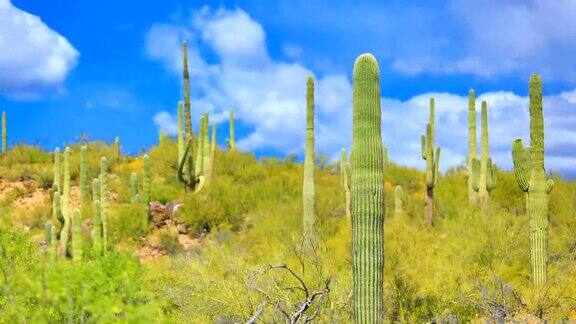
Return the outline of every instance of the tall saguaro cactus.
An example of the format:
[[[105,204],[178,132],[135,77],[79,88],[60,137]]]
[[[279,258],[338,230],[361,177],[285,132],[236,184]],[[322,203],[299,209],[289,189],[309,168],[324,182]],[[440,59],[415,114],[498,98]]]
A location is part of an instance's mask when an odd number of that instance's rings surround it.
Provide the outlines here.
[[[64,173],[63,188],[63,192],[61,200],[61,209],[62,215],[64,219],[64,223],[61,230],[60,239],[62,252],[65,257],[68,253],[68,247],[69,235],[71,227],[71,218],[72,216],[69,211],[70,207],[70,148],[66,146],[64,153]]]
[[[177,137],[178,157],[178,164],[182,161],[184,153],[185,145],[183,127],[183,104],[180,100],[178,103],[177,121],[178,125],[177,130]]]
[[[351,216],[350,213],[350,208],[351,198],[349,180],[350,176],[349,171],[349,165],[346,150],[342,149],[340,162],[340,166],[341,184],[343,190],[345,203],[345,210],[346,216],[349,220]]]
[[[80,184],[79,182],[80,188],[80,205],[83,207],[85,203],[88,198],[88,190],[89,192],[88,183],[88,164],[87,149],[87,145],[82,145],[80,151]]]
[[[425,212],[425,219],[429,225],[433,225],[434,211],[434,189],[438,179],[439,173],[438,169],[439,165],[440,152],[440,148],[435,148],[434,143],[434,127],[435,119],[434,114],[435,107],[434,98],[430,98],[430,102],[429,121],[426,127],[426,135],[421,135],[422,157],[426,162],[426,189]]]
[[[468,191],[469,203],[472,204],[476,203],[477,199],[477,194],[473,184],[474,180],[474,161],[477,157],[477,150],[476,127],[476,122],[475,99],[475,91],[472,89],[470,89],[469,94],[468,117],[468,123],[469,121],[468,130],[468,136],[469,134],[468,143],[467,170],[466,175],[468,182]]]
[[[190,82],[188,66],[187,43],[182,41],[183,65],[184,94],[185,119],[185,137],[187,141],[192,140],[192,128],[191,117],[190,94]]]
[[[551,191],[554,184],[553,180],[547,180],[544,165],[544,125],[543,116],[542,83],[539,75],[535,74],[530,77],[529,101],[530,121],[530,132],[531,148],[525,148],[521,139],[515,139],[512,148],[512,153],[515,175],[519,187],[526,192],[526,208],[529,219],[530,233],[530,246],[532,277],[533,284],[537,291],[545,284],[547,273],[548,220],[548,195]]]
[[[2,153],[5,153],[7,150],[7,124],[6,113],[4,110],[2,113]]]
[[[480,161],[477,159],[473,159],[472,174],[473,189],[478,193],[477,197],[484,209],[486,207],[489,200],[489,193],[495,188],[496,184],[495,167],[492,163],[489,153],[488,130],[487,103],[483,100],[481,111],[482,126],[481,149],[481,157]]]
[[[101,213],[100,184],[100,179],[96,178],[92,180],[93,203],[93,228],[92,232],[93,248],[94,254],[97,256],[101,256],[103,251],[103,231]]]
[[[76,210],[73,212],[72,225],[72,251],[73,261],[77,262],[82,260],[83,256],[82,245],[81,229],[82,221],[82,216],[80,210]]]
[[[379,78],[379,68],[376,59],[370,54],[363,54],[355,61],[353,76],[353,139],[351,159],[351,198],[352,230],[354,317],[355,323],[382,323],[383,307],[384,233],[384,212],[383,157],[381,131],[380,89]]]
[[[196,174],[200,174],[205,175],[204,162],[204,156],[207,150],[205,146],[205,140],[204,142],[205,133],[209,132],[205,127],[205,120],[207,117],[206,113],[201,116],[199,124],[199,128],[197,144],[196,155],[195,170]]]
[[[209,160],[208,167],[206,173],[206,179],[208,183],[212,179],[214,167],[214,163],[216,147],[216,125],[212,125],[212,132],[211,139],[208,156],[208,162]]]
[[[234,117],[234,113],[231,109],[229,119],[229,130],[228,147],[230,151],[234,151],[235,149],[235,134]]]
[[[100,163],[100,177],[99,175],[100,193],[99,197],[100,203],[100,215],[102,226],[102,235],[103,239],[102,246],[103,254],[108,250],[108,229],[107,225],[108,215],[108,162],[106,157],[102,157]]]
[[[59,148],[57,147],[54,152],[54,164],[53,189],[56,191],[60,191],[62,190],[61,185],[61,164],[60,155],[61,153]]]
[[[307,82],[307,97],[306,101],[307,105],[306,114],[306,142],[303,181],[303,238],[304,246],[308,248],[313,246],[315,239],[315,232],[314,228],[315,218],[315,198],[314,175],[314,81],[312,77],[308,77]]]

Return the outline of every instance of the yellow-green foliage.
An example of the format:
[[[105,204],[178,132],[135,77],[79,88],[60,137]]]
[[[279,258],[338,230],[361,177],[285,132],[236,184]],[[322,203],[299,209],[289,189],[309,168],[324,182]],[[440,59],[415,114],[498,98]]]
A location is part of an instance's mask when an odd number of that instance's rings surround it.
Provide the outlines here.
[[[213,323],[219,321],[245,322],[266,298],[250,284],[250,275],[267,264],[286,264],[300,274],[313,291],[322,288],[325,279],[331,278],[329,299],[323,300],[318,320],[322,323],[347,323],[352,320],[351,229],[345,214],[338,173],[330,167],[315,170],[316,192],[316,223],[319,245],[313,257],[303,257],[300,253],[302,218],[302,164],[271,158],[258,160],[251,154],[218,150],[212,184],[197,195],[184,195],[184,187],[176,180],[175,161],[178,154],[175,141],[167,140],[150,151],[152,170],[152,200],[183,200],[186,204],[175,216],[190,225],[190,238],[196,241],[187,252],[177,245],[178,234],[171,228],[150,234],[150,243],[166,246],[170,255],[139,264],[134,258],[142,244],[139,206],[129,203],[129,177],[133,170],[142,176],[142,159],[126,157],[119,166],[112,160],[108,186],[112,196],[108,221],[111,251],[100,260],[91,258],[89,238],[85,233],[84,261],[75,265],[60,257],[54,269],[49,269],[38,243],[43,240],[44,222],[50,218],[51,201],[46,201],[45,212],[23,210],[9,203],[0,204],[0,242],[10,250],[11,266],[0,253],[0,266],[10,269],[8,281],[0,271],[0,322],[67,322],[80,322],[83,315],[86,322],[164,322]],[[386,168],[385,195],[392,198],[396,185],[402,185],[405,195],[405,217],[393,219],[393,199],[386,200],[384,293],[385,319],[391,322],[420,322],[454,319],[464,323],[474,319],[488,319],[495,309],[503,309],[516,318],[523,314],[539,315],[552,322],[574,319],[570,309],[576,307],[576,248],[574,207],[575,185],[554,175],[555,188],[550,194],[548,293],[541,297],[533,296],[530,282],[529,227],[525,211],[524,194],[515,183],[514,174],[498,170],[499,185],[491,192],[491,205],[485,216],[469,205],[465,168],[450,169],[436,185],[437,214],[434,227],[426,226],[423,215],[424,173],[391,163]],[[36,178],[36,169],[52,175],[51,155],[35,148],[16,146],[7,153],[14,175],[27,170]],[[292,277],[279,270],[258,277],[253,284],[288,305],[303,301],[301,292],[281,289],[297,285]],[[97,176],[99,153],[92,154],[100,144],[89,143],[90,178]],[[261,318],[265,322],[282,322],[282,316],[269,304]],[[106,147],[101,147],[104,156],[114,153]],[[0,168],[8,168],[3,156],[0,160]],[[27,233],[13,228],[31,226]],[[73,162],[79,148],[73,144]],[[92,213],[89,209],[84,217],[90,218]],[[29,220],[20,214],[34,215]]]

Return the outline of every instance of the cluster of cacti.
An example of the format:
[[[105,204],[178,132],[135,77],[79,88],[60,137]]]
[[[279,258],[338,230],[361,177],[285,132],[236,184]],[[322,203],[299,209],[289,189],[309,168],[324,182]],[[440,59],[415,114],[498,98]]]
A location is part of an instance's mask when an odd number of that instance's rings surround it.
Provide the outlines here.
[[[306,118],[306,142],[304,166],[303,195],[303,242],[305,247],[309,248],[313,246],[315,239],[315,231],[314,227],[315,219],[315,196],[314,173],[314,81],[312,77],[308,77],[307,81]]]
[[[354,318],[356,323],[381,323],[383,316],[383,281],[384,259],[384,209],[383,158],[381,132],[381,121],[379,69],[376,59],[371,54],[363,54],[355,61],[353,76],[353,140],[351,158],[351,194],[353,273],[353,284]]]
[[[143,209],[142,214],[142,222],[143,230],[147,231],[148,227],[149,209],[151,198],[151,170],[150,159],[147,153],[143,157],[144,165],[143,182],[141,198],[142,206]]]
[[[398,184],[395,188],[394,212],[394,217],[397,218],[402,217],[404,214],[404,193],[402,187]]]
[[[422,157],[426,162],[425,176],[426,180],[425,221],[432,226],[434,218],[434,191],[439,175],[439,168],[440,148],[435,148],[434,143],[435,107],[434,98],[430,98],[430,102],[429,121],[426,127],[426,135],[421,135],[421,141]]]
[[[350,219],[350,204],[351,198],[349,181],[350,183],[349,165],[346,150],[342,148],[340,163],[340,172],[341,184],[343,191],[344,195],[345,207],[345,213],[347,218]]]
[[[6,113],[4,110],[2,113],[2,153],[5,153],[7,150],[7,126]]]
[[[229,137],[227,141],[229,151],[230,150],[231,151],[235,150],[235,136],[234,117],[234,112],[232,111],[230,111],[229,122]]]
[[[526,194],[526,210],[529,218],[530,234],[530,246],[532,277],[533,284],[538,291],[546,282],[547,269],[548,221],[548,195],[551,191],[554,184],[553,180],[547,180],[544,165],[544,133],[542,85],[539,75],[532,75],[530,79],[529,98],[530,124],[530,136],[531,144],[530,148],[525,148],[520,138],[513,141],[512,154],[515,174],[518,185]]]
[[[481,111],[482,128],[481,143],[481,159],[472,159],[472,170],[471,174],[473,188],[477,193],[477,197],[484,209],[489,201],[489,194],[494,188],[496,184],[495,167],[492,163],[492,160],[489,155],[488,133],[487,116],[487,105],[485,101],[483,101]]]

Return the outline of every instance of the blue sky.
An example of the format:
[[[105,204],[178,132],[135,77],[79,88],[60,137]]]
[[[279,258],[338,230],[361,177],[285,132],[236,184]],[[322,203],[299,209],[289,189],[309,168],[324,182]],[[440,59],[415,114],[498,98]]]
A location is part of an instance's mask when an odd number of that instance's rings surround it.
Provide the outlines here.
[[[156,143],[159,126],[169,133],[174,131],[175,106],[182,94],[178,43],[185,38],[190,44],[194,124],[201,112],[208,111],[219,129],[218,140],[222,145],[227,135],[226,114],[231,107],[236,112],[239,146],[261,155],[301,154],[303,147],[305,77],[311,73],[317,80],[317,147],[319,152],[335,158],[341,147],[348,148],[351,141],[351,73],[354,60],[362,52],[371,52],[378,58],[381,71],[384,139],[392,159],[402,164],[420,167],[419,137],[425,128],[428,97],[435,96],[437,104],[437,144],[443,148],[443,170],[461,163],[466,155],[466,96],[469,88],[475,88],[478,95],[489,104],[492,155],[497,163],[505,168],[511,167],[510,145],[514,137],[528,138],[527,85],[531,72],[541,73],[544,81],[548,169],[571,175],[576,161],[576,119],[573,112],[576,107],[576,62],[572,59],[576,48],[576,22],[570,15],[576,8],[574,1],[517,0],[449,1],[344,1],[313,0],[243,1],[142,1],[0,0],[0,107],[9,113],[9,143],[37,143],[49,149],[75,140],[82,134],[108,141],[119,135],[127,152],[137,153]]]

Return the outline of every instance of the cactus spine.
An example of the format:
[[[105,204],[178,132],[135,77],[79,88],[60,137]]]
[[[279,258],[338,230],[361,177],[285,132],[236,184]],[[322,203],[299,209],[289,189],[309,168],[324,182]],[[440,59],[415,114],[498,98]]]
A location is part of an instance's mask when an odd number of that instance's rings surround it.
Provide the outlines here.
[[[395,192],[394,211],[394,216],[395,218],[399,218],[403,216],[404,215],[404,211],[403,207],[404,203],[404,195],[402,187],[398,184],[395,188]]]
[[[81,261],[83,256],[82,245],[81,229],[82,221],[82,216],[80,210],[75,210],[73,214],[72,225],[72,249],[73,261],[76,262]]]
[[[307,92],[306,127],[306,142],[304,168],[303,193],[303,241],[305,246],[309,248],[313,246],[315,239],[315,232],[314,228],[315,218],[315,199],[314,176],[314,81],[312,77],[308,77],[307,82]]]
[[[472,204],[476,203],[477,199],[477,194],[474,188],[474,161],[477,157],[477,150],[476,127],[476,122],[475,99],[475,92],[472,88],[469,92],[468,119],[469,125],[468,124],[469,135],[468,146],[467,169],[466,176],[468,180],[468,189],[469,203]]]
[[[230,111],[229,122],[229,130],[228,147],[230,151],[236,150],[235,149],[235,136],[234,117],[234,112],[232,111]]]
[[[495,168],[489,155],[488,131],[487,106],[486,102],[483,100],[481,111],[482,126],[481,149],[481,160],[473,159],[473,170],[472,174],[473,184],[473,189],[478,193],[477,197],[481,204],[483,209],[485,209],[489,201],[489,194],[496,185]]]
[[[94,222],[92,233],[93,246],[94,254],[97,256],[101,256],[103,251],[102,232],[102,226],[101,209],[100,202],[101,204],[100,195],[100,182],[98,178],[94,178],[92,182],[93,202],[93,224]]]
[[[80,204],[81,208],[83,207],[88,198],[88,194],[89,190],[88,185],[88,167],[87,146],[82,144],[80,151]]]
[[[136,172],[132,172],[130,176],[130,201],[131,203],[135,203],[136,201],[136,195],[138,194],[137,185],[138,178]]]
[[[422,157],[426,162],[426,188],[425,211],[425,217],[426,221],[429,225],[433,225],[434,209],[434,189],[439,175],[438,170],[440,154],[440,148],[434,148],[434,127],[435,119],[434,114],[435,107],[434,98],[430,98],[430,102],[429,121],[426,127],[426,135],[421,135]]]
[[[6,113],[4,110],[2,113],[2,153],[5,153],[7,150],[7,126]]]
[[[108,189],[107,185],[108,179],[108,162],[106,157],[102,157],[100,163],[100,174],[99,178],[100,190],[99,198],[100,202],[100,220],[102,224],[102,235],[103,239],[102,246],[103,254],[108,250],[108,230],[107,226],[108,210]]]
[[[64,221],[61,231],[60,238],[61,247],[63,255],[67,256],[68,248],[68,243],[71,224],[71,216],[69,211],[70,205],[70,148],[66,147],[64,154],[64,172],[63,193],[61,201],[61,210]]]
[[[177,121],[178,125],[177,130],[177,136],[178,156],[178,164],[182,161],[184,153],[184,142],[183,121],[183,103],[180,101],[178,104]]]
[[[345,202],[345,209],[346,217],[350,220],[350,198],[351,200],[350,192],[349,177],[350,179],[349,170],[349,165],[346,150],[342,149],[340,162],[341,184],[343,190]]]
[[[148,155],[149,154],[145,154],[143,158],[144,162],[144,173],[143,177],[142,198],[143,209],[142,218],[142,225],[145,232],[148,228],[148,218],[149,208],[151,197],[151,170],[150,159]]]
[[[382,323],[383,309],[384,231],[384,196],[381,127],[379,68],[376,60],[371,54],[363,54],[355,61],[353,76],[353,139],[351,159],[351,194],[352,234],[354,305],[354,323]]]
[[[185,121],[185,137],[187,141],[192,140],[192,127],[191,118],[190,95],[190,83],[188,67],[187,52],[187,43],[182,41],[183,65],[184,92]]]
[[[548,195],[551,191],[554,184],[553,180],[547,180],[544,165],[544,124],[543,117],[542,84],[539,75],[535,74],[530,77],[529,101],[530,119],[530,132],[531,148],[525,148],[520,138],[513,141],[512,152],[515,173],[518,185],[526,192],[526,208],[529,219],[530,233],[530,245],[532,276],[533,285],[538,292],[546,282],[547,268],[548,222]]]
[[[53,189],[56,191],[60,191],[62,190],[61,185],[61,168],[60,153],[60,149],[57,147],[54,152],[54,170]]]

